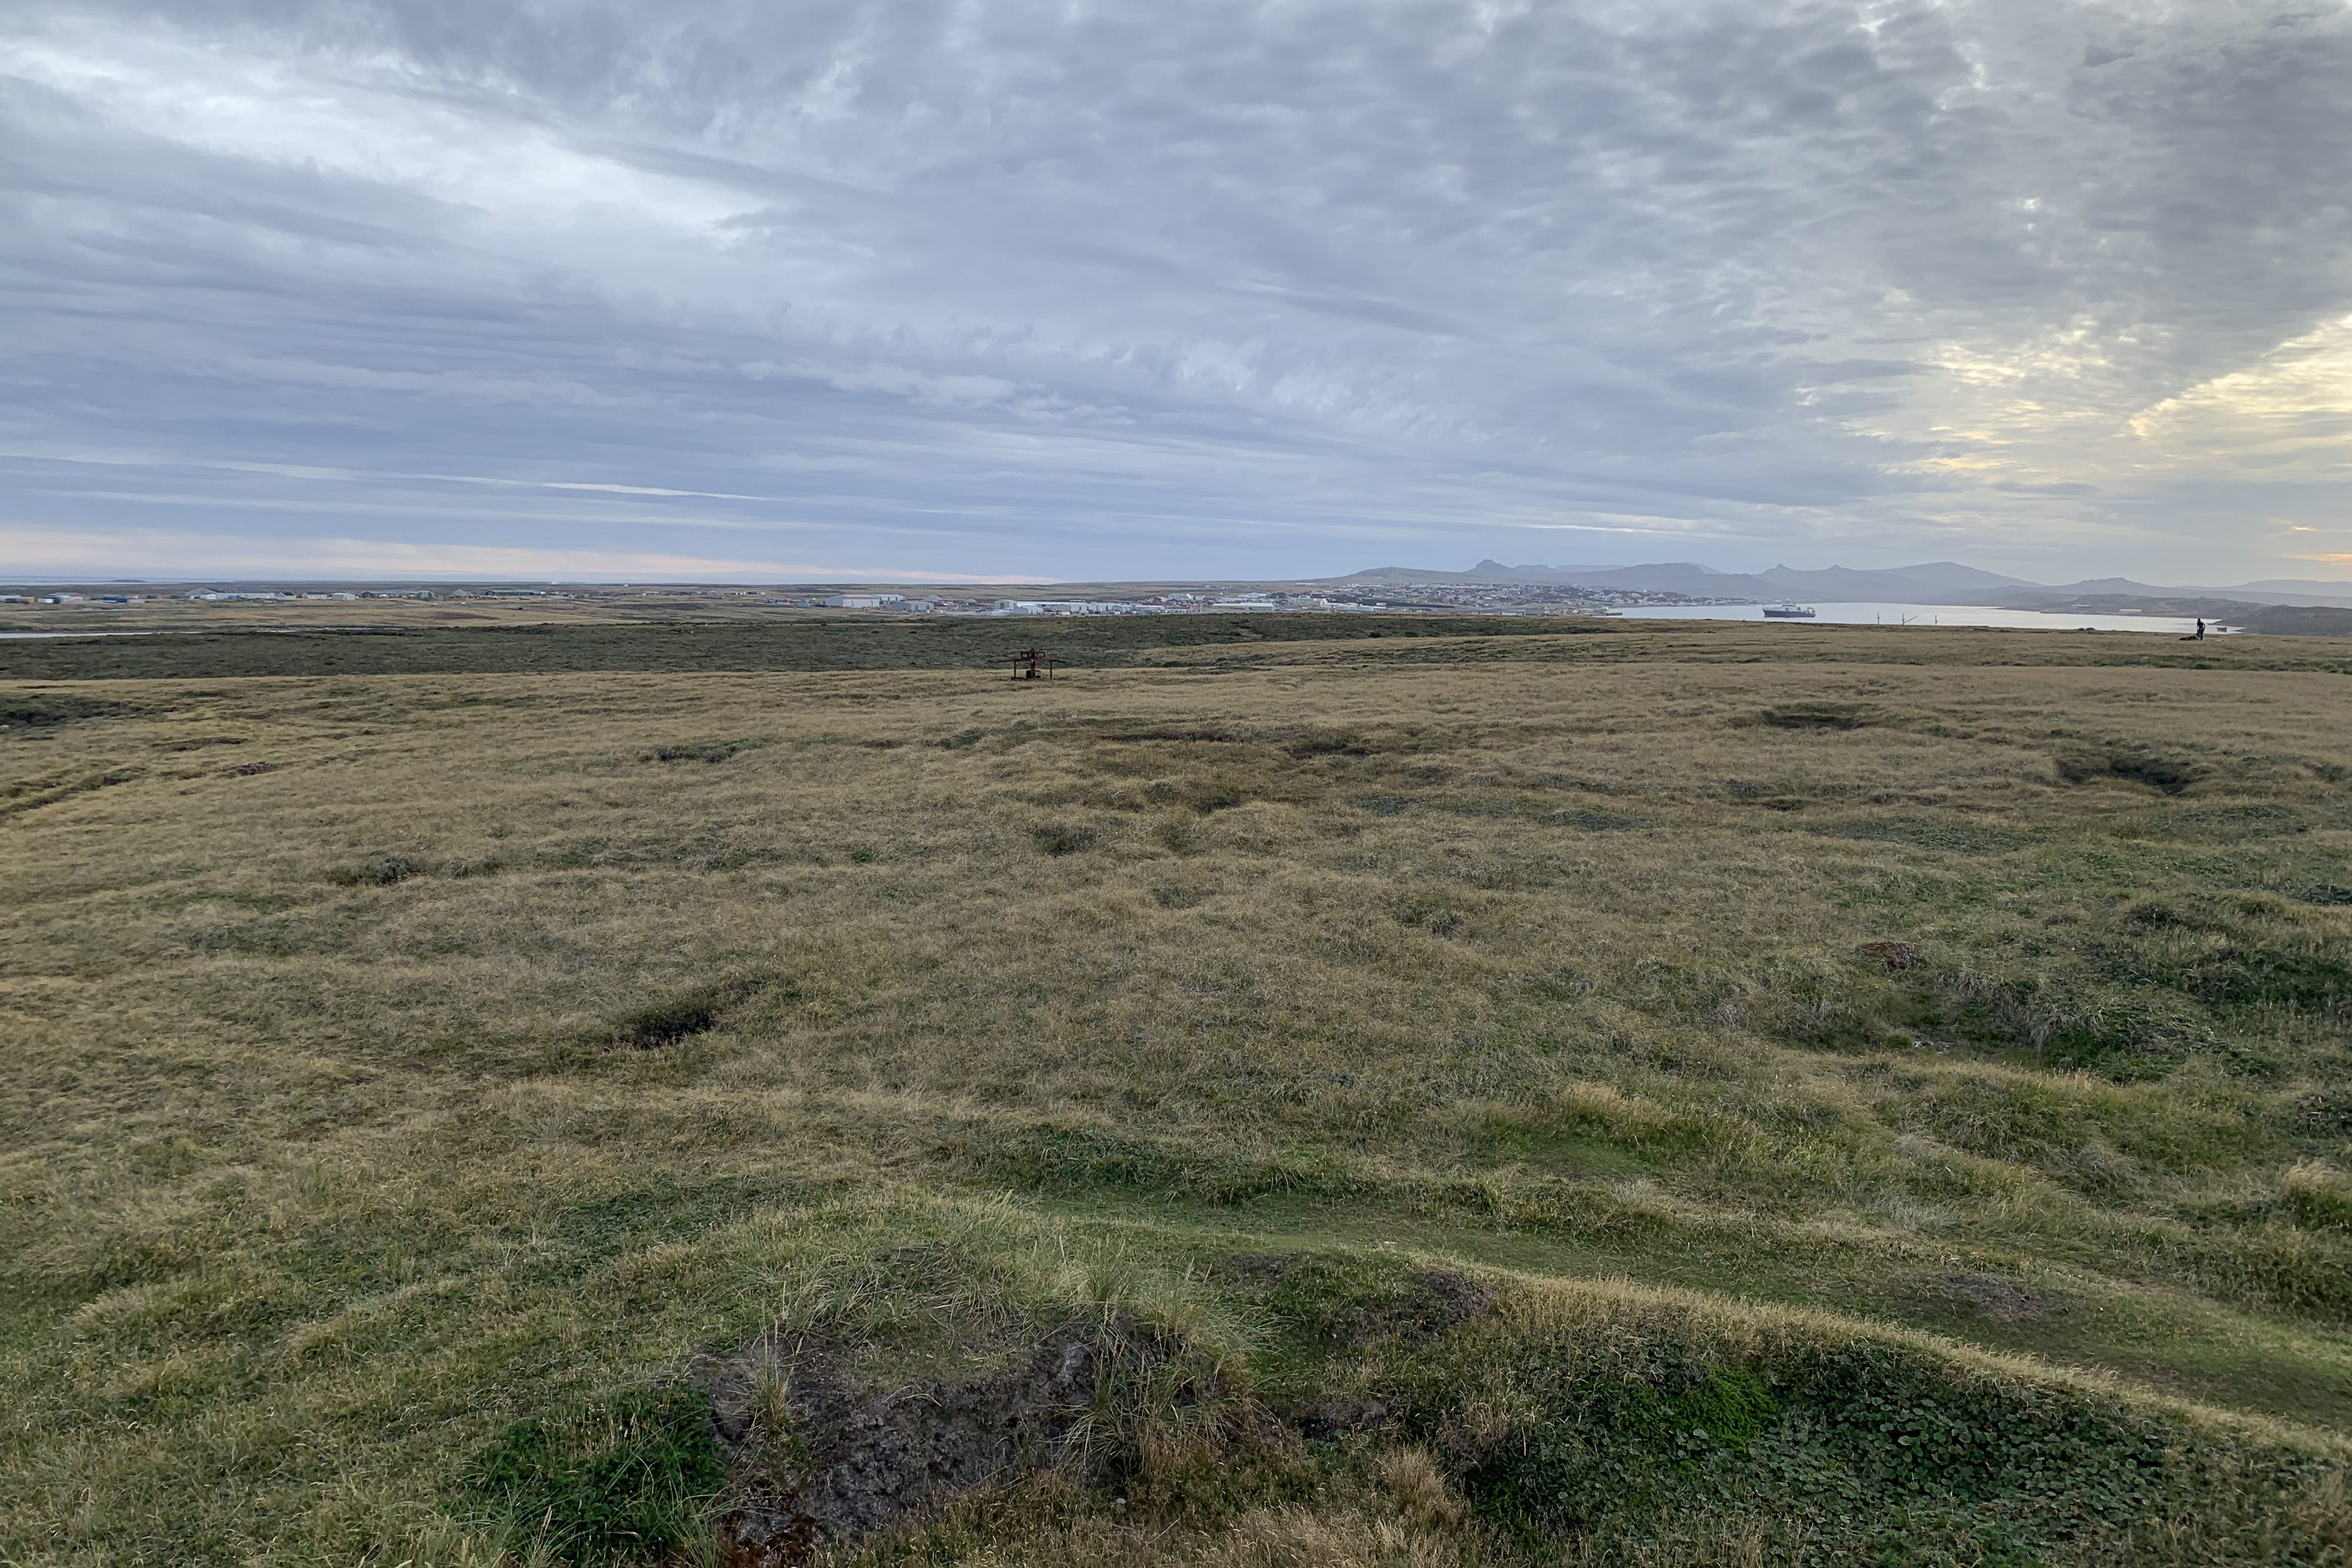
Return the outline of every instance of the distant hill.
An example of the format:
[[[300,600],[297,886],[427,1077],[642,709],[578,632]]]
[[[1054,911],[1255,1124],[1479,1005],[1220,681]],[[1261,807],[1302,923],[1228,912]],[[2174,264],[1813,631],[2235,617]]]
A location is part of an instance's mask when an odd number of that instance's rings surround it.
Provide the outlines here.
[[[1489,559],[1463,572],[1388,566],[1329,580],[1333,586],[1433,584],[1536,584],[1591,587],[1683,594],[1693,598],[1775,600],[1795,596],[1833,602],[1992,602],[1991,595],[2034,584],[1947,561],[1887,570],[1870,570],[1834,567],[1815,571],[1780,566],[1755,574],[1719,571],[1692,561],[1620,566],[1507,565]]]
[[[1783,591],[1758,575],[1722,572],[1691,562],[1668,562],[1621,568],[1555,568],[1524,567],[1507,570],[1518,574],[1509,580],[1549,582],[1683,594],[1702,598],[1779,598]]]
[[[1385,567],[1367,570],[1341,577],[1310,580],[1333,586],[1360,586],[1462,583],[1499,583],[1527,580],[1510,574],[1515,570],[1492,562],[1484,562],[1467,571],[1398,567]]]
[[[2091,599],[2112,604],[2137,601],[2142,610],[2196,602],[2352,609],[2352,582],[2275,579],[2231,587],[2162,586],[2116,577],[2048,586],[1945,560],[1892,569],[1795,569],[1781,565],[1759,573],[1722,572],[1695,562],[1663,562],[1627,566],[1508,565],[1488,558],[1463,572],[1389,566],[1322,581],[1335,587],[1486,584],[1576,586],[1678,594],[1696,599],[1768,601],[1796,599],[1825,602],[1988,605],[2036,609],[2088,608]]]
[[[2017,591],[2022,595],[2088,596],[2092,595],[2171,596],[2186,592],[2212,591],[2152,585],[2120,577],[2086,580],[2065,585],[2022,584]]]
[[[2352,603],[2352,581],[2308,580],[2262,580],[2240,585],[2240,591],[2251,591],[2312,595],[2336,598]]]
[[[1781,591],[1757,575],[1718,572],[1695,563],[1659,563],[1630,567],[1509,565],[1486,559],[1465,572],[1388,566],[1323,580],[1332,586],[1437,584],[1528,584],[1610,587],[1641,591],[1682,593],[1698,597],[1780,597]]]
[[[2352,607],[2289,606],[2284,605],[2263,608],[2242,618],[2242,623],[2249,630],[2265,634],[2344,636],[2352,635]]]
[[[2034,585],[2021,580],[1945,561],[1890,570],[1859,570],[1838,567],[1805,571],[1779,565],[1758,576],[1783,592],[1828,601],[1923,603],[1975,601],[1990,593]]]
[[[2336,609],[2352,608],[2352,584],[2335,582],[2297,583],[2275,580],[2229,587],[2172,586],[2152,585],[2124,578],[2106,578],[2055,586],[2026,585],[2008,591],[1993,601],[2020,608],[2047,608],[2053,604],[2094,598],[2161,601],[2217,600],[2273,606],[2305,606]]]

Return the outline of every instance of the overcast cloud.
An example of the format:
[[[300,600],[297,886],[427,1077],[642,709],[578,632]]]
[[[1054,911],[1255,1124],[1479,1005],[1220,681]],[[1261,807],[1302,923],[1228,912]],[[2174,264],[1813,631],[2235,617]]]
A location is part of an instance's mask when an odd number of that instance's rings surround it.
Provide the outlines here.
[[[1954,559],[2043,579],[2352,577],[2352,17],[2331,3],[1549,4],[1286,0],[176,1],[14,7],[0,31],[0,560],[21,573],[994,578],[1325,574],[1374,564],[1698,559],[1732,569]]]

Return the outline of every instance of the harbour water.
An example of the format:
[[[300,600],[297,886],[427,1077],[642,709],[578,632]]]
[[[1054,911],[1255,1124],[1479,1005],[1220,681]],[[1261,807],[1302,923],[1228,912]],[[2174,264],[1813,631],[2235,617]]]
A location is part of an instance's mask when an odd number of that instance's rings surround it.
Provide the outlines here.
[[[2195,619],[2189,617],[2054,612],[1975,606],[1801,601],[1817,610],[1814,621],[1774,622],[1779,624],[1830,623],[2058,630],[2084,630],[2185,635],[2195,631]],[[1761,604],[1703,606],[1686,605],[1626,606],[1620,612],[1624,618],[1753,621],[1764,620]]]

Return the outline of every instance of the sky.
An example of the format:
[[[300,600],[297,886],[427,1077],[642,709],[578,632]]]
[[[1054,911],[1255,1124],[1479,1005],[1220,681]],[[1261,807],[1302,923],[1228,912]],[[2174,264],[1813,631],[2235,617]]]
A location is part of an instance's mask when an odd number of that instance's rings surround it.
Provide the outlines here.
[[[2065,0],[118,0],[0,9],[0,575],[937,581],[1305,577],[1389,564],[1702,562],[1729,570],[1955,559],[2047,582],[2115,574],[2172,583],[2352,576],[2352,17],[2347,0],[2072,5]]]

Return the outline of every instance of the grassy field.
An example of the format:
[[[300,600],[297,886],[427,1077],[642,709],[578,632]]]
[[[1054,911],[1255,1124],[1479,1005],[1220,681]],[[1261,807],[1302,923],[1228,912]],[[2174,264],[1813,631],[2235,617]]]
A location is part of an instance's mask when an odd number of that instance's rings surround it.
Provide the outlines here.
[[[1252,663],[1405,663],[1748,661],[2118,666],[2352,673],[2352,643],[2330,638],[2254,637],[2193,643],[2142,633],[2062,634],[1992,630],[1888,638],[1879,629],[1831,624],[1769,627],[1770,643],[1755,643],[1756,627],[1573,617],[1227,613],[1066,620],[876,617],[850,620],[789,609],[729,616],[709,606],[664,619],[635,619],[620,607],[562,607],[569,621],[538,619],[559,612],[510,607],[503,622],[476,626],[404,622],[400,617],[451,612],[394,604],[365,606],[367,624],[337,627],[269,610],[259,622],[152,635],[0,640],[0,682],[344,674],[793,672],[1007,668],[1014,654],[1041,642],[1075,668],[1167,667],[1205,656],[1230,669]],[[178,624],[166,606],[155,624]]]
[[[1732,625],[1339,632],[1052,628],[1081,668],[1050,684],[1004,680],[986,628],[790,626],[205,636],[0,650],[0,1563],[709,1563],[1367,1564],[2351,1563],[2352,1345],[2352,691],[2331,643]]]
[[[614,615],[572,623],[516,622],[493,626],[241,627],[152,636],[0,642],[0,678],[67,680],[299,674],[536,674],[615,672],[823,671],[1009,667],[1013,655],[1046,639],[1058,657],[1083,667],[1124,666],[1189,648],[1323,642],[1368,646],[1371,642],[1537,636],[1548,642],[1608,622],[1495,617],[1371,617],[1335,614],[1205,613],[1162,617],[1105,617],[1045,624],[1032,619],[827,618],[806,612],[781,611],[752,617],[639,622]],[[2340,656],[2352,668],[2352,648]]]

